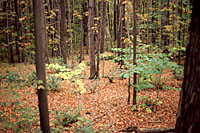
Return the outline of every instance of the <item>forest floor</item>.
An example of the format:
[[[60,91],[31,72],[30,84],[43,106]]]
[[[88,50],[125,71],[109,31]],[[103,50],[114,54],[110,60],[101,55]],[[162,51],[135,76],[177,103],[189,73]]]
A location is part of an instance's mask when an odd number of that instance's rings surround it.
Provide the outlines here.
[[[77,91],[69,92],[76,89],[76,85],[72,86],[72,85],[65,82],[60,82],[61,87],[58,92],[54,91],[48,91],[48,103],[50,112],[54,111],[65,110],[67,105],[71,108],[75,107],[82,106],[81,115],[85,115],[93,122],[94,128],[99,129],[105,125],[109,125],[109,129],[114,129],[113,133],[114,132],[118,132],[123,129],[130,127],[147,128],[173,128],[175,127],[177,108],[178,108],[179,96],[180,91],[176,90],[159,90],[158,98],[161,103],[160,105],[153,104],[149,107],[153,112],[148,112],[142,108],[138,108],[137,111],[132,111],[132,90],[131,93],[131,102],[129,105],[127,104],[128,94],[128,80],[118,78],[118,72],[114,73],[115,78],[113,79],[113,83],[110,83],[108,78],[102,78],[102,62],[100,65],[100,81],[95,81],[89,80],[89,69],[88,65],[85,69],[85,78],[81,80],[85,85],[86,88],[96,85],[96,87],[92,93],[88,88],[84,94],[77,93]],[[38,107],[38,98],[36,89],[29,87],[25,89],[18,89],[18,93],[21,94],[17,101],[23,106],[30,105],[35,111]],[[21,74],[28,74],[31,70],[35,70],[35,66],[27,64],[16,64],[16,65],[4,68],[1,65],[1,73],[5,75],[5,70],[16,71]],[[142,90],[137,93],[137,97],[141,97],[146,96],[150,101],[157,97],[157,92],[155,88],[147,90]],[[117,67],[117,63],[114,63],[106,59],[105,64],[105,75],[112,71],[114,67]],[[180,88],[182,81],[171,78],[164,84],[179,88]],[[5,88],[6,92],[0,89],[1,93],[1,97],[0,104],[8,102],[7,96],[13,94],[10,94],[8,88]],[[6,112],[6,115],[11,117],[13,109],[14,104],[7,106],[1,106],[0,109],[4,112]],[[54,114],[50,113],[50,127],[56,126],[51,122],[56,119]],[[170,71],[166,71],[162,76],[171,77],[172,73]],[[33,128],[39,128],[39,122],[33,125]],[[68,130],[70,131],[65,132],[72,132],[72,130]],[[29,91],[31,93],[25,93]],[[69,125],[73,127],[73,124]]]

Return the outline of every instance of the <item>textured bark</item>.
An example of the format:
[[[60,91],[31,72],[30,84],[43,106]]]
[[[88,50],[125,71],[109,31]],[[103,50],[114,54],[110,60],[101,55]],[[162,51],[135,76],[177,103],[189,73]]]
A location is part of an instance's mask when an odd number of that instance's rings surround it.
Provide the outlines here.
[[[93,31],[94,23],[94,0],[89,0],[88,9],[89,12],[88,17],[88,41],[90,52],[89,50],[90,62],[90,77],[88,78],[93,79],[95,78],[95,59],[94,44],[94,29]]]
[[[66,47],[66,7],[65,9],[66,4],[65,0],[61,0],[60,2],[61,14],[61,21],[60,25],[61,31],[60,43],[61,47],[61,57],[63,58],[65,65],[66,63],[66,51],[65,53]]]
[[[200,18],[199,14],[200,10],[200,1],[198,0],[193,0],[192,18],[191,19],[190,30],[189,43],[187,47],[185,64],[184,77],[182,88],[180,95],[180,99],[177,118],[175,130],[175,132],[180,133],[186,132],[191,133],[199,133],[200,131],[200,79]]]
[[[36,51],[36,65],[37,79],[41,81],[42,81],[42,83],[38,85],[45,87],[43,89],[41,88],[37,88],[38,92],[39,109],[40,117],[40,123],[41,129],[44,133],[48,133],[50,132],[49,123],[49,115],[48,108],[47,95],[46,82],[45,57],[45,47],[47,44],[46,38],[45,34],[46,30],[44,6],[44,0],[33,0],[34,18],[35,39]]]

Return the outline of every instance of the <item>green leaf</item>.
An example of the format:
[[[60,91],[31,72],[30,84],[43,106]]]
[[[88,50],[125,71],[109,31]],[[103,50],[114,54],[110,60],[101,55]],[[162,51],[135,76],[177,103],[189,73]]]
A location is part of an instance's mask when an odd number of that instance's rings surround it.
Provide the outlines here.
[[[12,119],[13,118],[16,118],[16,114],[11,114]]]
[[[4,102],[2,103],[2,107],[4,107],[8,104],[5,102]]]
[[[14,102],[15,107],[16,106],[19,105],[19,104],[18,100],[17,102]]]
[[[137,105],[133,105],[132,109],[133,111],[137,109]]]
[[[146,108],[146,112],[148,113],[152,113],[152,110],[150,108]]]
[[[162,104],[162,101],[159,101],[155,104],[158,105]]]

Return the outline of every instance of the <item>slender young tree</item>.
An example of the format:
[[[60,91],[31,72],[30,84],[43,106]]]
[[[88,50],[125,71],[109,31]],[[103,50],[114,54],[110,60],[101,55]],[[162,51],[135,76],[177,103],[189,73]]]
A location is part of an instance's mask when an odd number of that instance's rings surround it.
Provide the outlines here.
[[[19,64],[21,62],[20,59],[19,42],[19,35],[20,37],[19,32],[19,13],[18,4],[18,0],[14,0],[15,10],[15,16],[16,14],[15,19],[15,28],[17,33],[16,40],[16,54],[18,58],[17,59]]]
[[[129,47],[129,62],[131,62],[131,47],[130,38],[129,25],[129,5],[128,0],[126,0],[126,4],[127,14],[127,28],[126,26],[127,30],[128,39],[129,43],[128,41]],[[131,80],[129,76],[128,81],[128,105],[130,102],[130,94]]]
[[[47,96],[46,81],[45,62],[45,46],[47,43],[46,39],[45,38],[46,27],[45,20],[45,14],[44,5],[45,1],[43,0],[33,0],[33,6],[34,12],[33,10],[34,16],[34,22],[35,36],[36,54],[36,68],[38,84],[38,89],[37,87],[38,95],[39,107],[40,119],[40,123],[41,129],[44,133],[48,133],[50,132],[49,121],[49,116],[48,107]],[[42,82],[39,82],[40,81]]]
[[[200,8],[200,1],[198,0],[191,0],[193,8],[192,9],[192,14],[190,26],[189,39],[189,43],[187,47],[185,64],[184,77],[182,88],[180,95],[180,99],[176,124],[175,131],[177,133],[199,133],[200,131],[200,81],[200,30],[200,14],[199,16]]]
[[[83,22],[83,14],[81,9],[82,5],[82,0],[79,0],[79,11],[81,16],[80,20],[80,24],[81,36],[80,47],[81,45],[80,52],[80,58],[79,63],[83,62],[82,61],[83,55],[83,48],[84,42],[83,38],[84,40],[84,35]]]
[[[100,36],[100,53],[103,53],[104,51],[105,36],[105,32],[106,20],[106,2],[103,0],[101,0],[101,18],[100,25],[101,25],[100,30],[101,34],[100,32],[101,35]]]
[[[136,65],[136,47],[137,43],[136,45],[137,41],[137,32],[136,25],[137,27],[136,22],[136,0],[133,0],[133,20],[134,18],[133,22],[134,20],[133,33],[134,37],[133,50],[133,64]],[[137,74],[135,72],[133,75],[134,80],[133,78],[133,82],[134,85],[133,90],[133,105],[136,105],[136,93],[137,93],[135,85],[137,84],[137,76],[136,78]]]
[[[149,2],[147,2],[147,45],[149,45],[149,13],[150,11],[149,6]],[[149,53],[149,46],[147,49],[147,53]]]

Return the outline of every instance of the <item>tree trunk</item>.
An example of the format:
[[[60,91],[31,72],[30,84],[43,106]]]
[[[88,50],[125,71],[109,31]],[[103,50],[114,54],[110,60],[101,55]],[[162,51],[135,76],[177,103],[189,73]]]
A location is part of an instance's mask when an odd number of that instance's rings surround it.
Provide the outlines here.
[[[11,41],[12,42],[11,38],[12,39],[11,25],[10,27],[11,23],[9,12],[10,6],[10,1],[6,1],[6,25],[8,32],[6,34],[6,38],[8,46],[8,53],[9,63],[14,63],[13,48]]]
[[[88,15],[88,41],[90,52],[89,50],[90,60],[90,77],[88,78],[93,79],[95,78],[95,59],[94,44],[94,29],[93,31],[94,23],[94,0],[89,0],[88,7],[89,14]]]
[[[133,20],[134,18],[133,22],[134,20],[133,33],[134,37],[133,50],[133,64],[136,65],[136,50],[137,40],[136,42],[137,38],[137,32],[136,25],[137,27],[136,22],[136,0],[133,0]],[[135,85],[137,84],[137,76],[136,78],[137,74],[135,72],[133,75],[134,80],[133,81],[134,86],[133,89],[133,105],[136,105],[136,89]]]
[[[101,3],[101,22],[100,23],[101,25],[100,30],[101,28],[100,32],[101,30],[100,41],[100,53],[103,53],[104,51],[105,36],[105,32],[106,20],[106,2],[105,4],[104,0],[102,0]]]
[[[86,46],[86,54],[88,54],[88,44],[87,40],[88,26],[88,18],[86,14],[83,16],[83,26],[84,34],[83,38],[84,36],[83,41],[84,46]],[[83,12],[84,14],[87,10],[87,3],[83,1],[82,5],[83,7]]]
[[[45,45],[47,45],[46,36],[45,37],[46,28],[45,19],[44,0],[33,0],[34,18],[35,39],[36,51],[36,67],[37,77],[38,81],[42,81],[42,83],[38,83],[38,89],[37,87],[38,92],[38,96],[40,117],[40,123],[41,129],[44,133],[48,133],[50,132],[49,121],[49,116],[48,107],[47,96],[46,81],[45,62]],[[41,87],[42,86],[44,87]]]
[[[183,31],[182,28],[182,24],[180,23],[178,35],[179,45],[178,59],[178,64],[181,65],[181,49],[183,41],[182,43],[181,41],[181,31]],[[183,21],[182,18],[182,0],[180,0],[179,4],[180,8],[179,6],[179,12],[181,20],[179,21]]]
[[[79,3],[79,11],[81,16],[80,23],[81,36],[80,47],[81,45],[80,50],[80,58],[79,63],[83,62],[82,61],[83,55],[83,49],[84,41],[83,43],[84,36],[83,23],[83,14],[81,8],[82,4],[80,3],[83,1],[80,0]]]
[[[70,1],[66,1],[69,3],[67,3],[68,7],[68,21],[70,33],[70,47],[71,61],[71,67],[73,68],[74,67],[73,54],[73,42],[72,37],[73,37],[72,33],[72,29],[71,18],[71,14],[70,5]]]
[[[65,65],[66,63],[66,51],[65,53],[66,47],[66,4],[65,0],[61,0],[60,2],[61,14],[61,21],[60,25],[61,31],[60,43],[61,49],[61,57],[63,58]]]
[[[17,33],[16,40],[16,54],[18,58],[17,59],[18,63],[20,63],[20,57],[19,44],[19,17],[18,4],[18,0],[14,0],[15,10],[16,15],[15,18],[15,28]]]
[[[126,26],[127,30],[128,39],[129,43],[128,41],[129,49],[129,63],[131,63],[131,47],[130,38],[129,25],[129,5],[128,0],[126,0],[126,4],[127,14],[127,28]],[[131,80],[129,76],[128,81],[128,104],[130,104],[130,94]]]
[[[182,88],[180,95],[180,99],[177,118],[175,130],[176,133],[181,133],[185,132],[192,133],[199,133],[200,131],[200,102],[199,104],[200,98],[200,47],[200,14],[199,16],[200,8],[200,1],[198,0],[193,0],[193,5],[191,21],[190,26],[190,30],[189,43],[187,47],[185,64],[184,77]]]

